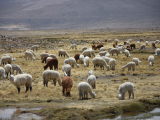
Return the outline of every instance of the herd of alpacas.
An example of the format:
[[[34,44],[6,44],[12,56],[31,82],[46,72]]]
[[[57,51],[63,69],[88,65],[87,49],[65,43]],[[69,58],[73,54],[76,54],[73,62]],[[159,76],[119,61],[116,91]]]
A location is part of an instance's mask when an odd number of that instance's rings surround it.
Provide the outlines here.
[[[104,70],[104,66],[107,70],[115,70],[115,66],[117,65],[116,60],[110,56],[116,54],[118,57],[118,55],[124,53],[127,57],[131,57],[130,50],[132,50],[136,49],[136,47],[134,43],[130,44],[131,40],[126,41],[125,40],[124,45],[120,44],[117,43],[121,42],[117,39],[115,39],[114,42],[113,47],[107,48],[104,47],[102,43],[100,43],[96,46],[97,45],[92,45],[92,48],[88,48],[85,46],[81,49],[82,53],[81,54],[77,54],[73,57],[69,57],[71,56],[65,51],[67,50],[59,50],[58,53],[58,57],[55,54],[50,54],[46,52],[39,54],[43,64],[45,62],[44,68],[44,72],[42,73],[43,81],[44,86],[48,87],[48,81],[52,79],[55,87],[57,81],[60,86],[62,86],[62,94],[68,96],[70,96],[71,89],[73,86],[73,81],[71,77],[71,69],[75,67],[73,66],[80,67],[80,65],[76,63],[78,59],[82,64],[83,62],[84,67],[89,67],[89,62],[91,58],[92,57],[93,57],[92,62],[94,66],[95,71],[97,66]],[[20,87],[25,85],[26,87],[26,92],[30,89],[31,92],[32,88],[32,75],[25,73],[24,72],[18,64],[15,64],[11,65],[11,61],[16,61],[16,58],[13,58],[11,54],[5,54],[5,55],[1,57],[0,64],[0,66],[5,64],[4,68],[0,67],[0,78],[4,79],[9,77],[10,82],[17,88],[19,94],[20,92]],[[94,93],[92,89],[96,89],[96,76],[94,75],[92,70],[88,71],[89,76],[86,81],[87,82],[80,82],[78,85],[79,99],[88,99],[88,92],[94,99],[96,96],[95,91]],[[134,100],[134,85],[130,82],[125,82],[119,86],[119,92],[118,96],[120,100],[124,100],[125,98],[125,93],[128,92],[129,94],[129,100],[132,94]],[[135,70],[135,66],[141,64],[141,61],[137,58],[134,57],[131,62],[130,60],[126,65],[122,66],[122,70],[123,70],[128,67],[128,71]],[[30,60],[28,59],[35,60],[36,55],[33,50],[38,50],[38,48],[40,48],[35,45],[30,48],[30,49],[25,51],[25,60]],[[62,80],[58,71],[58,58],[59,57],[63,57],[67,56],[68,58],[64,60],[64,64],[62,68],[63,74],[63,78]],[[148,58],[149,66],[153,66],[154,60],[154,56],[150,55]],[[149,44],[147,40],[142,42],[145,42],[147,43],[141,46],[140,45],[139,51],[144,49],[145,50],[147,45]],[[155,57],[156,56],[160,55],[160,49],[156,47],[155,53]],[[77,45],[76,44],[72,44],[69,49],[77,49]],[[96,49],[100,50],[99,54],[95,55],[94,49],[95,51]],[[154,45],[152,43],[153,48],[157,42],[156,40]],[[141,41],[141,40],[137,42],[138,46]],[[49,66],[50,70],[46,70]],[[16,75],[14,75],[14,71],[16,71]],[[106,39],[105,42],[107,42]],[[54,66],[54,71],[53,69]]]

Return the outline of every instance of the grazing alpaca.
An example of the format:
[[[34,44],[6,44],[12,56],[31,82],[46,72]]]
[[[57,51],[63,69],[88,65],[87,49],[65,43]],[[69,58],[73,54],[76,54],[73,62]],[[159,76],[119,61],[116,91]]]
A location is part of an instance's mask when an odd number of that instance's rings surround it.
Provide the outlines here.
[[[93,50],[96,50],[97,49],[96,45],[93,44],[92,47]]]
[[[49,57],[48,55],[44,57],[42,61],[43,64],[45,62],[46,64],[46,60],[48,56]]]
[[[152,43],[152,48],[156,48],[155,43]]]
[[[51,71],[52,69],[53,71],[53,67],[54,65],[54,70],[57,69],[58,71],[58,60],[55,58],[51,59],[50,59],[44,67],[44,70],[46,70],[49,66]]]
[[[64,96],[66,90],[66,95],[69,96],[70,96],[70,92],[73,85],[73,81],[72,81],[71,77],[68,76],[64,76],[62,80],[62,92]]]
[[[98,44],[96,48],[99,49],[104,46],[102,45],[104,44]]]
[[[134,44],[130,44],[130,48],[132,49],[132,48],[136,49],[136,45]]]
[[[76,63],[79,58],[80,54],[76,54],[74,57],[76,61]]]
[[[129,94],[129,100],[132,93],[132,95],[134,100],[134,85],[130,82],[126,82],[122,84],[121,84],[119,88],[119,95],[118,93],[119,100],[124,100],[125,98],[125,93],[128,92]]]

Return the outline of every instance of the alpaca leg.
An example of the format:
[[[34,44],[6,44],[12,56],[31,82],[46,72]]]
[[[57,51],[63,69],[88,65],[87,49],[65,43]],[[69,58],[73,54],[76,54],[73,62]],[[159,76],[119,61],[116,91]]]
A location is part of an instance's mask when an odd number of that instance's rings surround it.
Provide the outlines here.
[[[54,82],[54,86],[56,86],[56,79],[54,79],[53,82]]]
[[[32,85],[30,88],[30,91],[32,91]]]
[[[80,89],[79,91],[79,99],[81,99],[82,95],[82,91]]]
[[[128,91],[129,95],[129,100],[131,96],[131,91]]]
[[[26,86],[26,92],[24,93],[28,93],[27,92],[29,88],[30,87]]]
[[[64,85],[62,90],[63,96],[65,92],[65,89]]]
[[[134,92],[132,90],[132,94],[134,100]]]
[[[18,95],[20,92],[20,87],[17,87],[18,91]]]

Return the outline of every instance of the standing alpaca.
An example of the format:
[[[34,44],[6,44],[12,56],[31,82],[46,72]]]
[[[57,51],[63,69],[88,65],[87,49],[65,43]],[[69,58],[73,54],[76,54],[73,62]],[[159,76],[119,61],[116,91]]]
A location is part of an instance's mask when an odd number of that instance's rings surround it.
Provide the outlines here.
[[[73,81],[72,81],[71,77],[68,76],[64,76],[62,80],[62,92],[64,96],[66,90],[66,95],[69,96],[70,96],[70,92],[73,85]]]
[[[62,68],[63,74],[63,76],[71,76],[71,66],[69,64],[65,64]]]
[[[74,57],[77,63],[77,59],[78,61],[79,59],[80,54],[76,54]]]
[[[25,51],[25,58],[26,60],[29,59],[27,60],[32,59],[30,60],[35,60],[33,53],[29,51]]]
[[[70,64],[73,69],[74,67],[74,63],[78,68],[79,66],[79,64],[77,64],[75,58],[71,57],[69,59],[69,63],[67,64]]]
[[[84,64],[84,67],[89,67],[89,63],[90,59],[87,55],[86,58],[85,56],[83,60]]]
[[[72,49],[70,48],[75,49],[73,48],[77,49],[77,45],[76,44],[72,44],[74,45],[71,45],[69,49]]]
[[[12,74],[14,74],[14,70],[16,70],[16,76],[17,74],[17,73],[24,74],[24,73],[19,65],[15,64],[13,64],[12,67]]]
[[[139,51],[145,49],[146,51],[146,46],[145,45],[141,45],[139,49]]]
[[[45,70],[42,75],[43,77],[43,83],[45,87],[45,84],[47,88],[48,86],[48,82],[51,78],[53,80],[54,84],[55,87],[56,85],[57,80],[60,86],[62,86],[62,83],[60,75],[58,71],[52,70]]]
[[[130,44],[130,48],[132,49],[132,48],[136,49],[136,45],[134,44]]]
[[[58,51],[59,56],[63,57],[62,56],[63,54],[64,58],[66,54],[67,57],[70,57],[66,51],[64,50],[59,50],[59,53]]]
[[[57,69],[58,71],[58,60],[55,58],[51,59],[50,59],[44,67],[44,70],[46,70],[49,66],[51,71],[52,69],[53,71],[53,67],[54,65],[54,70]]]
[[[14,75],[10,75],[10,78],[9,79],[12,84],[17,87],[18,91],[19,94],[20,92],[20,86],[21,86],[25,85],[26,87],[26,93],[30,87],[30,91],[32,91],[32,76],[29,74],[19,74],[15,76]]]
[[[141,64],[141,61],[137,58],[133,58],[132,61],[135,62],[136,65]]]
[[[135,69],[135,62],[130,62],[128,63],[124,66],[122,68],[123,71],[126,67],[128,67],[128,71],[130,71],[132,67],[133,72]]]
[[[151,54],[148,58],[149,64],[149,66],[153,66],[154,58],[153,54],[152,56]]]
[[[87,73],[89,73],[89,78],[88,76],[87,81],[90,85],[90,87],[91,85],[93,89],[96,89],[96,77],[97,76],[93,75],[93,71],[91,70]]]
[[[115,70],[115,69],[116,64],[117,66],[116,61],[114,58],[110,58],[109,61],[110,68],[111,70]]]
[[[102,66],[104,71],[104,65],[109,71],[110,67],[102,57],[96,57],[92,59],[93,65],[94,63],[94,69],[97,69],[95,67],[98,66],[100,66],[102,69]]]
[[[5,70],[6,78],[8,78],[8,77],[9,72],[11,76],[11,74],[12,66],[10,64],[6,64],[4,68]]]
[[[124,100],[125,98],[125,94],[128,90],[129,96],[129,100],[131,96],[132,93],[133,98],[134,100],[134,85],[130,82],[126,82],[122,84],[121,84],[119,88],[119,95],[118,93],[119,100]]]
[[[1,58],[0,65],[0,66],[5,63],[7,63],[11,64],[11,57],[9,56],[4,56]]]
[[[92,90],[91,87],[87,82],[81,82],[78,84],[79,98],[80,100],[82,98],[83,99],[87,98],[85,99],[88,99],[88,93],[90,93],[90,94],[94,99],[96,95]]]

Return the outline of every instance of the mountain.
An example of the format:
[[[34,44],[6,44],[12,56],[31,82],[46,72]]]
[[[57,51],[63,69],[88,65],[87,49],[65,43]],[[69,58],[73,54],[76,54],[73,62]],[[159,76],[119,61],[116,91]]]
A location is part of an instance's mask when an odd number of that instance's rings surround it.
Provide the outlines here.
[[[145,28],[160,27],[160,0],[0,0],[0,29],[15,30],[31,30],[54,29],[97,29],[118,28]]]

